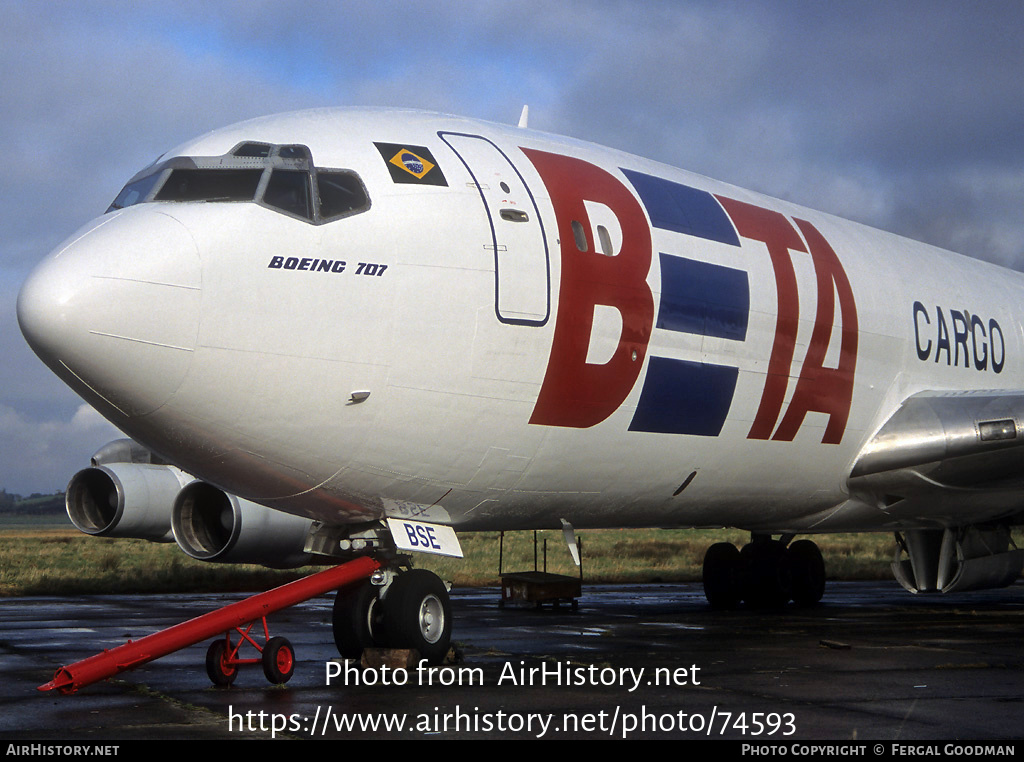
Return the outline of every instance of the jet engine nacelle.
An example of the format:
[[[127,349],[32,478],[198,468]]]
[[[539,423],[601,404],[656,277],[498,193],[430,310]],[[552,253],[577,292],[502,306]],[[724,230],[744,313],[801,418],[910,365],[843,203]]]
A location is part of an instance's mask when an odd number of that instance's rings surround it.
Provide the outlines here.
[[[171,506],[182,487],[194,478],[172,466],[132,462],[109,462],[81,470],[70,480],[66,493],[66,509],[73,524],[82,532],[98,536],[145,539],[160,542],[173,542],[171,527]]]
[[[1018,579],[1024,566],[1024,549],[1013,548],[1009,528],[1005,526],[969,526],[958,528],[910,530],[898,537],[897,553],[892,565],[894,575],[901,586],[912,593],[929,592],[949,593],[998,588],[1008,586]]]
[[[318,563],[318,559],[304,551],[306,537],[312,524],[311,520],[280,512],[227,493],[203,481],[194,481],[181,489],[174,501],[171,522],[175,539],[182,550],[194,559],[227,563],[253,563],[278,568],[289,568]]]

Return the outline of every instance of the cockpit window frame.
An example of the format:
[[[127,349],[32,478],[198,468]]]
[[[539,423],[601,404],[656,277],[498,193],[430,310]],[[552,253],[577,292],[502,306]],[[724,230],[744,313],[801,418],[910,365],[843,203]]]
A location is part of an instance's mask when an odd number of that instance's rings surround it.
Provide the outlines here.
[[[176,156],[148,167],[131,178],[108,208],[108,212],[143,203],[253,203],[288,217],[314,225],[322,225],[366,212],[372,207],[372,200],[360,175],[352,169],[317,167],[307,146],[300,144],[274,144],[257,141],[242,141],[222,156]],[[248,170],[261,169],[262,175],[251,198],[158,198],[175,170],[201,171]],[[341,174],[354,178],[362,195],[363,203],[339,214],[322,215],[318,177],[320,173],[336,175]],[[285,206],[268,202],[264,196],[276,170],[305,173],[309,215],[298,213]],[[146,192],[130,203],[124,204],[118,203],[133,186]],[[148,187],[145,181],[155,177]]]

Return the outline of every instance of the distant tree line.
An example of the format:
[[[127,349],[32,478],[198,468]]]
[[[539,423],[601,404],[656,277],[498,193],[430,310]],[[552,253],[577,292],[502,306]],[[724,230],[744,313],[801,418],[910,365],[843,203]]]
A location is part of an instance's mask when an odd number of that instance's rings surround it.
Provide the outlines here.
[[[0,489],[0,513],[9,513],[39,515],[44,514],[56,514],[63,513],[65,509],[65,500],[63,492],[48,494],[34,493],[26,497]]]

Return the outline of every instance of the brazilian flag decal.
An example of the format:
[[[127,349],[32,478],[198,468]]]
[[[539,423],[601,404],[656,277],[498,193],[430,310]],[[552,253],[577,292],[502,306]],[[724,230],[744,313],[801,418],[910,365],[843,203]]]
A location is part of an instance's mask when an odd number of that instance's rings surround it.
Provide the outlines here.
[[[374,142],[386,164],[394,182],[426,185],[447,186],[446,180],[430,151],[426,147],[404,144],[397,144]]]

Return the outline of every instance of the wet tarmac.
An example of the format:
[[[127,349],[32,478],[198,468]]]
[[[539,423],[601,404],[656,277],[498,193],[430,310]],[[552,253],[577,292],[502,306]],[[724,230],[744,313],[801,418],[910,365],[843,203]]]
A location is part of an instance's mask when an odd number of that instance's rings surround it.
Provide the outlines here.
[[[831,583],[821,606],[808,610],[714,612],[705,605],[700,585],[586,586],[578,609],[498,609],[498,589],[454,590],[452,598],[461,663],[431,671],[346,670],[336,661],[330,626],[331,597],[315,599],[270,617],[272,634],[288,637],[301,662],[285,687],[270,687],[258,666],[245,668],[232,688],[212,688],[203,667],[208,643],[198,644],[68,696],[36,691],[62,666],[203,613],[240,597],[219,595],[53,597],[0,600],[0,739],[9,740],[328,738],[726,738],[758,741],[1024,739],[1024,583],[1008,589],[942,597],[911,597],[893,583]]]

